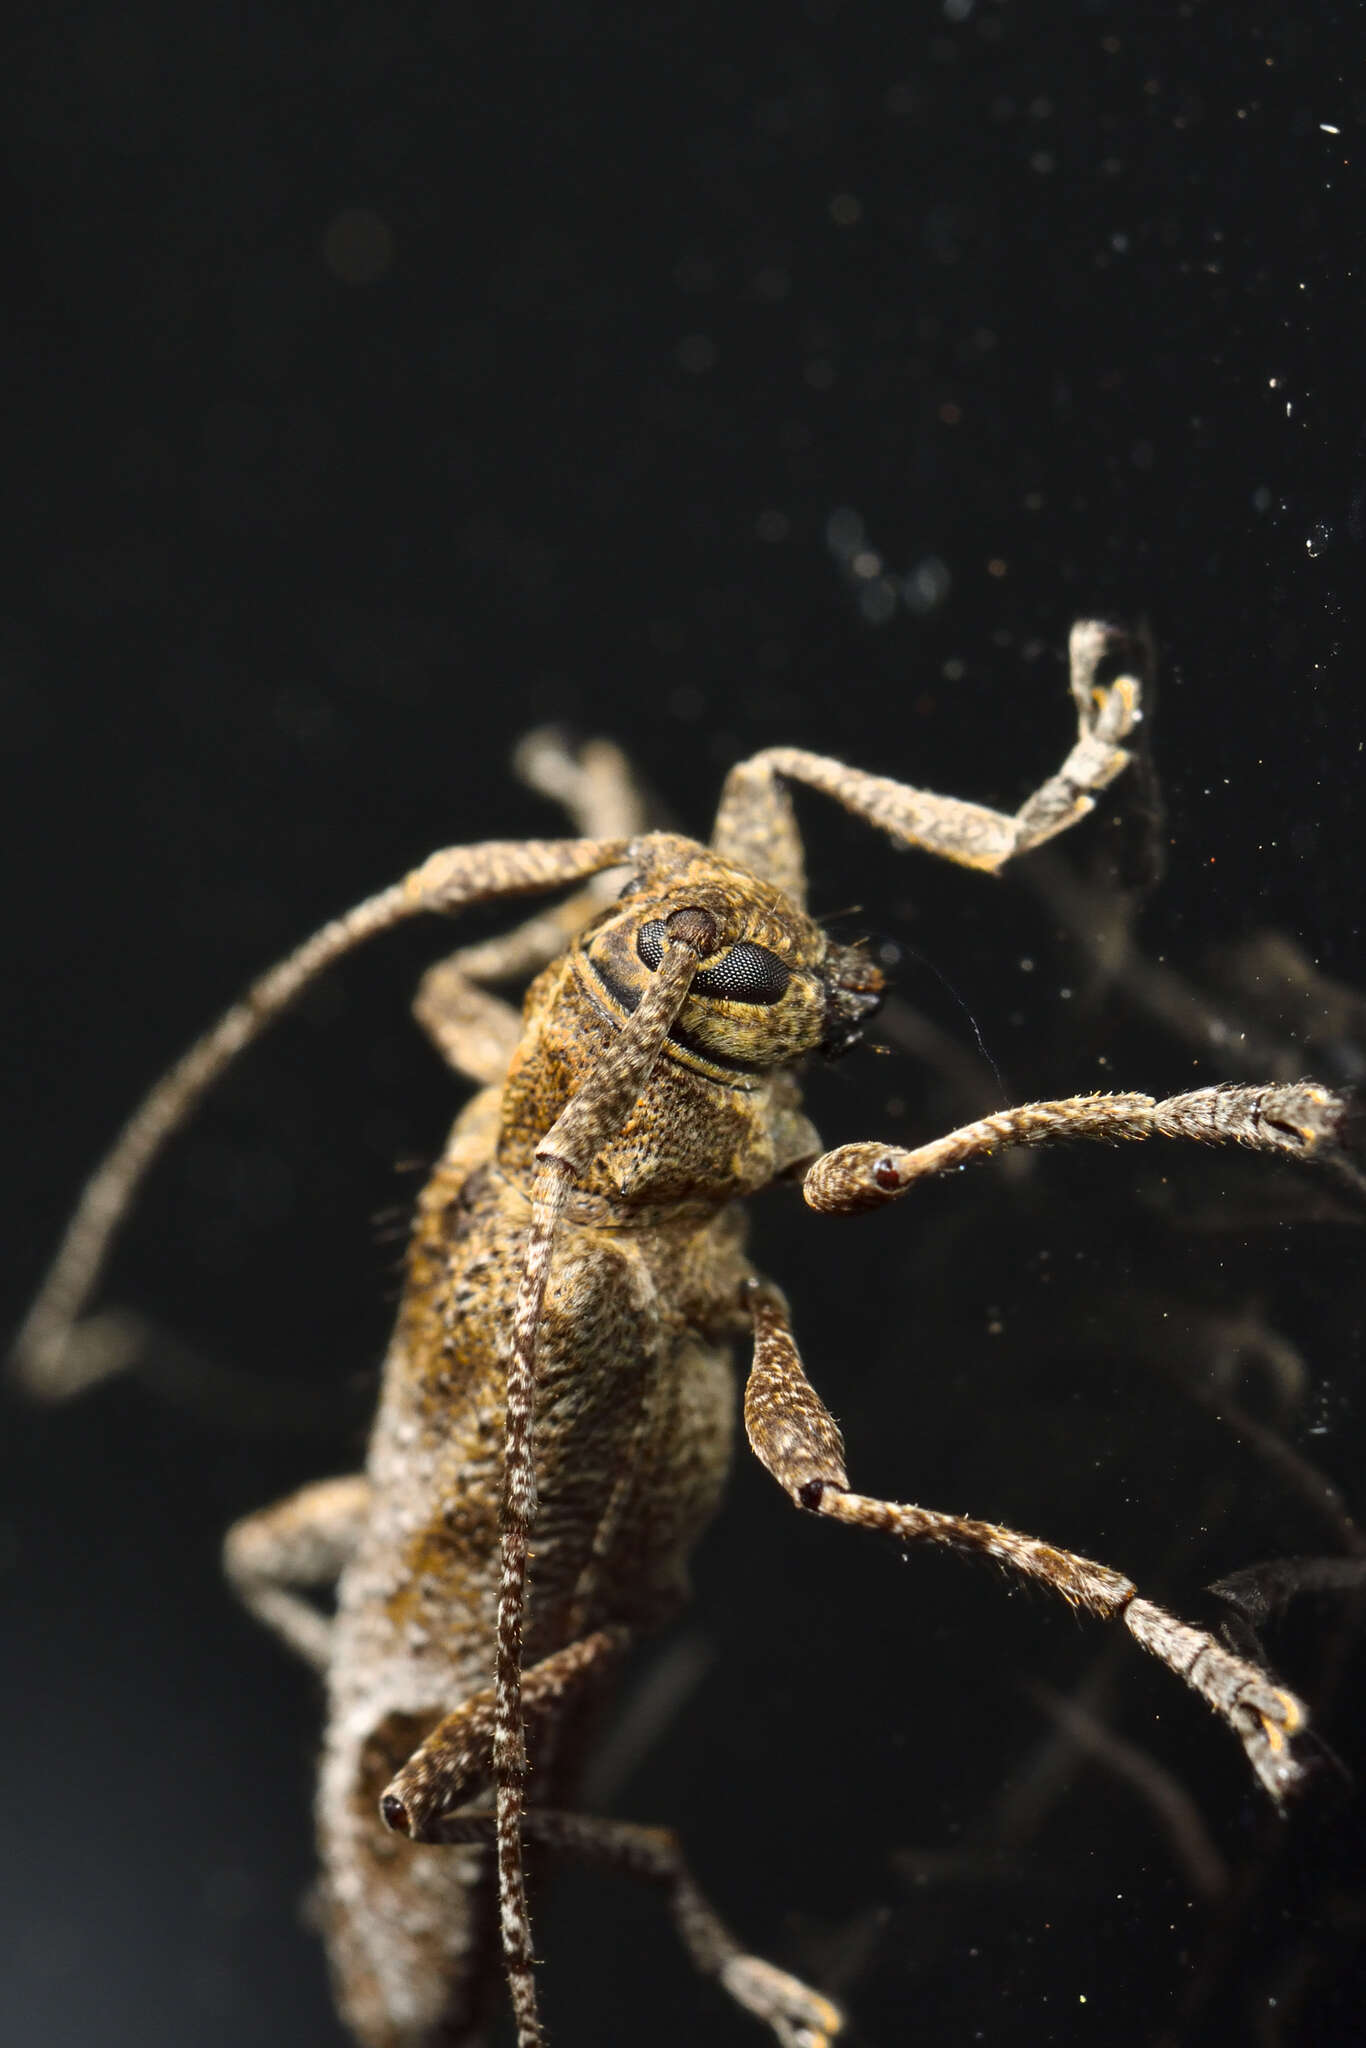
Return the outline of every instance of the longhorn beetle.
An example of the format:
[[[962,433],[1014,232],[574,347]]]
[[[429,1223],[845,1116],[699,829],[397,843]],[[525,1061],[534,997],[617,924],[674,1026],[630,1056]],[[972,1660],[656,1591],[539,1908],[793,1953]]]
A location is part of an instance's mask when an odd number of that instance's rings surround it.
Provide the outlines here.
[[[407,917],[581,884],[561,908],[437,964],[422,981],[415,1012],[453,1069],[479,1083],[420,1199],[365,1473],[315,1484],[236,1525],[226,1540],[226,1569],[246,1604],[324,1676],[329,1704],[317,1806],[326,1933],[340,2012],[365,2048],[474,2043],[503,1966],[521,2048],[541,2043],[523,1847],[587,1859],[659,1885],[693,1962],[790,2048],[824,2048],[844,2023],[829,1999],[741,1948],[697,1891],[672,1832],[576,1812],[573,1789],[591,1706],[630,1638],[671,1616],[685,1593],[688,1556],[722,1489],[733,1433],[732,1341],[754,1344],[742,1413],[751,1448],[799,1509],[892,1538],[986,1558],[1099,1617],[1117,1619],[1230,1725],[1274,1800],[1297,1784],[1305,1706],[1264,1672],[1150,1602],[1121,1573],[988,1522],[867,1497],[850,1488],[839,1429],[804,1374],[782,1296],[747,1263],[739,1200],[778,1178],[798,1178],[813,1209],[845,1215],[897,1200],[929,1175],[1016,1145],[1173,1137],[1300,1157],[1331,1148],[1344,1103],[1314,1084],[1207,1087],[1162,1101],[1134,1093],[1076,1096],[995,1113],[913,1151],[870,1141],[823,1153],[797,1092],[801,1061],[850,1049],[881,1001],[881,972],[860,947],[838,945],[806,914],[803,856],[787,784],[821,790],[893,840],[989,873],[1080,821],[1124,766],[1141,694],[1121,632],[1081,621],[1069,645],[1079,735],[1065,762],[1012,817],[792,749],[771,747],[729,772],[710,846],[639,828],[628,784],[612,750],[532,749],[531,777],[563,799],[584,836],[450,848],[326,926],[262,978],[150,1093],[88,1185],[17,1350],[28,1385],[53,1395],[88,1379],[117,1335],[107,1315],[82,1319],[114,1233],[152,1159],[228,1063],[331,962]],[[521,1017],[482,984],[534,973]],[[306,1596],[336,1584],[335,1618]]]

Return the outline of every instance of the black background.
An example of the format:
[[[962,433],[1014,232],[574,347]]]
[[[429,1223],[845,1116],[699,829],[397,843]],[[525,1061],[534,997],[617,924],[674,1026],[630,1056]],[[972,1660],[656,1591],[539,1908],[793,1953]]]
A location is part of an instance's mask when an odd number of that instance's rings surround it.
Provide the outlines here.
[[[6,1310],[17,1321],[84,1173],[145,1085],[255,970],[440,843],[560,828],[505,768],[514,738],[547,718],[624,743],[673,822],[702,834],[726,765],[778,739],[1011,807],[1055,764],[1069,737],[1060,647],[1079,610],[1150,617],[1164,654],[1151,738],[1166,801],[1168,872],[1144,913],[1145,948],[1200,976],[1213,945],[1273,926],[1358,987],[1362,676],[1352,605],[1366,531],[1359,263],[1360,24],[1356,8],[777,4],[176,7],[28,8],[5,42],[7,570],[0,650],[10,888]],[[308,1478],[358,1461],[399,1247],[372,1219],[405,1204],[459,1097],[405,1015],[408,990],[444,933],[402,933],[340,971],[231,1078],[154,1178],[110,1283],[226,1377],[157,1394],[129,1382],[60,1413],[6,1406],[0,2035],[49,2048],[336,2042],[319,1948],[303,1926],[314,1689],[223,1592],[215,1552],[228,1521]],[[1068,1691],[1106,1653],[1105,1633],[946,1560],[898,1557],[798,1519],[747,1458],[700,1557],[677,1712],[613,1797],[618,1811],[678,1823],[718,1904],[757,1946],[840,1987],[864,2043],[1357,2042],[1366,1857],[1349,1787],[1329,1784],[1285,1827],[1269,1818],[1230,1740],[1134,1649],[1115,1653],[1105,1721],[1186,1787],[1233,1874],[1224,1905],[1204,1905],[1135,1785],[1070,1750],[1035,1825],[1005,1841],[1001,1799],[1038,1777],[1049,1724],[1024,1680]],[[855,1484],[1015,1523],[1109,1560],[1188,1612],[1221,1571],[1329,1545],[1318,1518],[1201,1407],[1149,1369],[1167,1319],[1199,1361],[1203,1313],[1259,1315],[1301,1350],[1309,1378],[1288,1433],[1351,1496],[1362,1464],[1360,1226],[1304,1220],[1304,1183],[1237,1163],[1123,1153],[954,1179],[877,1220],[822,1222],[784,1193],[758,1205],[759,1251],[791,1293],[811,1372],[846,1425]],[[995,885],[900,855],[811,801],[813,907],[901,952],[899,992],[974,1058],[973,1017],[1001,1073],[959,1090],[895,1047],[811,1077],[826,1138],[918,1138],[1009,1097],[1119,1084],[1163,1091],[1242,1070],[1135,1017],[1120,993],[1085,1003],[1089,964],[1021,877]],[[539,1915],[546,2009],[556,2043],[761,2039],[686,1970],[655,1899],[572,1873]],[[1273,1646],[1312,1693],[1333,1653],[1335,1611],[1317,1606]],[[1347,1762],[1359,1742],[1361,1673],[1348,1656],[1324,1725]],[[885,573],[859,582],[838,551],[857,523]],[[1348,1042],[1303,1060],[1353,1070]]]

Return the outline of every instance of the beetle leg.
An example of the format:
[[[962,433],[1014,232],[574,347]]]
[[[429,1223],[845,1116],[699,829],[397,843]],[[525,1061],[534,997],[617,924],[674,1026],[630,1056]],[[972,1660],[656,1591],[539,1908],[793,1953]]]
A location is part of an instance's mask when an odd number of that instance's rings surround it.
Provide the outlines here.
[[[1254,1665],[1230,1653],[1205,1631],[1192,1627],[1144,1598],[1122,1573],[1013,1530],[971,1518],[860,1495],[849,1488],[839,1429],[805,1375],[783,1302],[775,1290],[750,1283],[755,1335],[754,1361],[745,1392],[745,1425],[753,1451],[799,1508],[889,1536],[902,1545],[923,1542],[992,1561],[1013,1574],[1050,1589],[1070,1605],[1103,1619],[1122,1619],[1132,1636],[1197,1691],[1237,1734],[1260,1781],[1278,1802],[1301,1782],[1305,1769],[1292,1744],[1309,1720],[1305,1705]]]
[[[223,1555],[225,1573],[244,1605],[315,1669],[324,1669],[328,1659],[332,1627],[330,1618],[302,1595],[300,1589],[332,1586],[355,1551],[371,1505],[371,1483],[365,1474],[355,1474],[314,1483],[237,1522],[225,1537]]]
[[[1331,1146],[1348,1107],[1344,1099],[1314,1082],[1285,1085],[1215,1085],[1163,1100],[1140,1094],[1087,1095],[1030,1104],[990,1115],[914,1150],[871,1142],[852,1143],[825,1154],[807,1170],[803,1191],[810,1206],[825,1213],[852,1214],[896,1200],[919,1180],[1011,1148],[1075,1139],[1117,1143],[1162,1136],[1209,1144],[1229,1144],[1303,1160]]]
[[[533,1808],[523,1818],[525,1836],[546,1848],[658,1886],[666,1894],[673,1919],[689,1957],[702,1975],[714,1979],[736,2002],[770,2028],[781,2048],[826,2048],[844,2028],[844,2015],[831,2000],[762,1958],[744,1952],[699,1889],[687,1868],[677,1836],[672,1830],[593,1815]],[[493,1840],[491,1815],[454,1816],[439,1824],[441,1840],[453,1844]]]

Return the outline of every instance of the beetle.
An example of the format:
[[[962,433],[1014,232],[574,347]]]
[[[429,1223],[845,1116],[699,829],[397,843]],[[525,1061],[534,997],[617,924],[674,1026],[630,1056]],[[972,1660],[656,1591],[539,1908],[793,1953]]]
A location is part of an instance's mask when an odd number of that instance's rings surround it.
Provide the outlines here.
[[[1069,673],[1079,732],[1062,766],[1011,816],[784,747],[769,748],[728,775],[710,845],[642,829],[614,756],[533,749],[532,776],[567,801],[580,836],[449,848],[327,925],[259,981],[150,1093],[88,1185],[16,1349],[23,1378],[48,1394],[87,1379],[110,1326],[84,1314],[117,1227],[152,1160],[228,1063],[334,960],[409,916],[573,887],[567,903],[428,971],[415,1012],[453,1069],[477,1084],[417,1204],[402,1298],[364,1472],[320,1482],[238,1524],[226,1538],[225,1567],[246,1605],[324,1676],[328,1708],[317,1807],[325,1933],[341,2015],[364,2048],[422,2048],[477,2039],[502,1972],[522,2048],[542,2042],[523,1852],[589,1859],[660,1886],[692,1960],[788,2048],[824,2048],[844,2025],[834,2001],[742,1948],[695,1887],[673,1832],[582,1813],[573,1799],[597,1704],[629,1641],[671,1618],[686,1597],[688,1556],[716,1506],[730,1460],[735,1414],[732,1345],[753,1342],[742,1413],[751,1448],[797,1507],[811,1515],[985,1559],[1126,1630],[1194,1689],[1237,1734],[1260,1781],[1278,1801],[1298,1784],[1307,1709],[1268,1673],[1147,1600],[1124,1574],[993,1523],[861,1495],[850,1486],[839,1429],[805,1374],[782,1295],[747,1260],[741,1201],[778,1179],[798,1180],[814,1210],[852,1215],[899,1199],[929,1176],[1016,1145],[1170,1137],[1302,1158],[1331,1150],[1345,1104],[1314,1082],[1205,1088],[1161,1101],[1137,1093],[1077,1096],[991,1114],[916,1150],[870,1141],[825,1152],[800,1103],[801,1064],[854,1048],[883,998],[882,972],[863,947],[838,944],[807,914],[803,853],[787,785],[820,790],[893,840],[987,873],[1079,823],[1125,766],[1142,694],[1125,633],[1089,619],[1072,628]],[[486,985],[534,974],[520,1016]],[[335,1615],[309,1596],[335,1586]]]

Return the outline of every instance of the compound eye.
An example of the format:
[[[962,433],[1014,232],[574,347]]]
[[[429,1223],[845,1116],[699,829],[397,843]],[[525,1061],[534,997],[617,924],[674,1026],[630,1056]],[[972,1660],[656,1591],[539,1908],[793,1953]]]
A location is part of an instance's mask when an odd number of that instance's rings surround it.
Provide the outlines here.
[[[753,942],[742,941],[733,946],[723,959],[698,971],[691,982],[691,993],[756,1005],[771,1005],[781,998],[790,983],[791,971],[773,952]],[[654,920],[642,927],[637,938],[638,957],[652,971],[658,969],[668,928],[663,920]]]
[[[643,964],[652,972],[659,967],[667,934],[667,926],[664,920],[654,920],[641,927],[637,936],[636,949]]]
[[[776,955],[756,943],[741,941],[719,962],[700,971],[693,979],[692,992],[718,996],[734,1002],[762,1005],[777,1003],[788,988],[791,978],[790,970]]]

